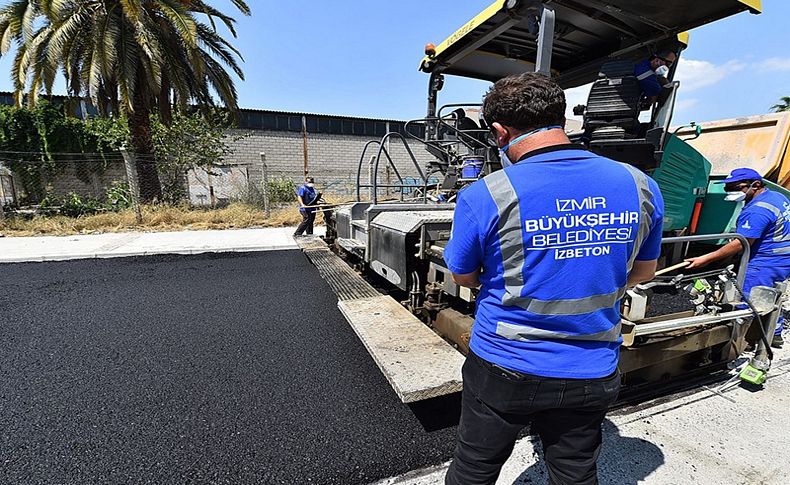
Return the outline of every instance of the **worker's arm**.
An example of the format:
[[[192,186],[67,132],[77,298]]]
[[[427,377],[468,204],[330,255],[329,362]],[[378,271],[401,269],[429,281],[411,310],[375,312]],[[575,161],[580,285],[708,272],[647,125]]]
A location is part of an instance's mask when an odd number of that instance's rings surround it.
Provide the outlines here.
[[[764,235],[771,224],[775,223],[776,217],[771,210],[758,206],[752,205],[741,211],[736,222],[736,228],[735,232],[746,238],[750,246]],[[707,254],[695,258],[687,259],[692,263],[687,267],[690,269],[702,267],[716,261],[722,260],[740,253],[743,249],[742,243],[739,240],[735,239],[717,250]]]
[[[301,195],[298,195],[297,197],[298,199],[300,209],[301,208],[305,206],[305,204]]]
[[[648,107],[655,103],[661,91],[663,84],[647,62],[643,62],[635,66],[634,76],[635,74],[641,89],[646,98],[641,107]]]
[[[743,250],[743,246],[740,240],[734,239],[717,250],[698,257],[686,259],[692,264],[687,265],[687,269],[691,269],[703,267],[713,262],[729,258],[738,254]],[[746,238],[751,246],[754,243],[755,239],[753,238]]]
[[[657,266],[657,260],[639,261],[638,260],[634,262],[631,272],[628,275],[627,286],[631,287],[644,282],[652,280],[654,278]]]
[[[466,199],[469,194],[468,190],[459,194],[454,213],[450,238],[444,250],[443,257],[455,283],[461,286],[472,288],[480,286],[479,278],[483,264],[484,252],[478,223],[470,204]]]
[[[471,288],[476,288],[480,286],[479,275],[480,277],[480,270],[477,270],[470,273],[463,274],[459,274],[453,273],[452,276],[453,281],[458,285]]]

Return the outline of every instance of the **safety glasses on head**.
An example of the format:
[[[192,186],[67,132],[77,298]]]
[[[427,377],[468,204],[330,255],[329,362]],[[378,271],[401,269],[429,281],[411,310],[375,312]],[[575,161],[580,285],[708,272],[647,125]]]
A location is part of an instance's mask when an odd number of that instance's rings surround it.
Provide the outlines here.
[[[743,189],[748,187],[753,184],[752,183],[746,182],[734,182],[736,183],[727,184],[725,185],[724,190],[727,192],[731,192],[743,190]]]

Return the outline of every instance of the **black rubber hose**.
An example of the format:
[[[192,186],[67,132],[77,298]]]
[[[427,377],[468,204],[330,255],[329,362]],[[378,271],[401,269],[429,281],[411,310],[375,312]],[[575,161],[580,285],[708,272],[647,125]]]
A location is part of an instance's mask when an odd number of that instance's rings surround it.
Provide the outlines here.
[[[761,317],[751,302],[749,298],[747,298],[744,292],[739,284],[736,279],[731,279],[736,289],[754,314],[760,329],[760,333],[762,341],[766,347],[767,353],[770,360],[773,360],[773,352],[771,348],[770,343],[765,333],[765,329],[763,325]]]

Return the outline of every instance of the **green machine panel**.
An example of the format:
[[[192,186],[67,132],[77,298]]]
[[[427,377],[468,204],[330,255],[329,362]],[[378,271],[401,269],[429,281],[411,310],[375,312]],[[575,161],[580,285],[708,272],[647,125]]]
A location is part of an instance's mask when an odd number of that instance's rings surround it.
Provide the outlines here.
[[[671,135],[665,147],[661,163],[652,176],[659,186],[664,199],[665,206],[664,227],[664,232],[681,230],[689,226],[696,201],[704,197],[708,188],[708,180],[712,165],[698,152],[684,141],[676,136]]]
[[[730,232],[734,229],[737,217],[743,205],[743,202],[732,202],[724,200],[726,194],[724,190],[724,184],[715,182],[724,179],[723,175],[710,179],[707,192],[705,199],[704,199],[696,234],[713,234]]]

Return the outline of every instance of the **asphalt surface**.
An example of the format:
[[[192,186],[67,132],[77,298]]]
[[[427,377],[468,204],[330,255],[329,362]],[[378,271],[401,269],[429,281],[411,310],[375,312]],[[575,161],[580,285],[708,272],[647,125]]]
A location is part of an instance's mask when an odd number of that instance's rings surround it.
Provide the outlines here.
[[[338,310],[335,297],[300,251],[239,254],[150,257],[0,265],[0,483],[220,483],[361,484],[448,460],[454,447],[457,397],[412,408],[402,405]]]

